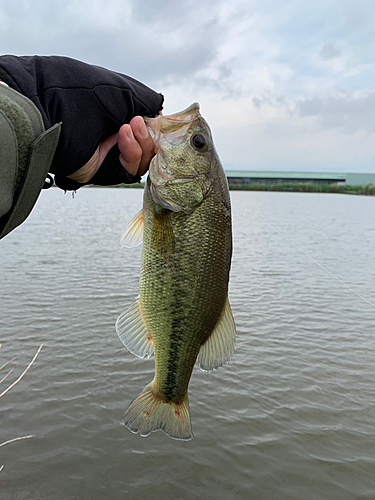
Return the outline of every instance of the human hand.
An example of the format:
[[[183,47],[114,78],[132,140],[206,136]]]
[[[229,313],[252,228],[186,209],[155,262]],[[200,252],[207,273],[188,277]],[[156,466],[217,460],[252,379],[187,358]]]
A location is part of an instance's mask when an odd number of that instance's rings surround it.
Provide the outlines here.
[[[121,154],[120,161],[122,165],[130,174],[143,176],[148,170],[149,164],[155,153],[154,148],[154,143],[149,133],[142,117],[136,116],[131,120],[129,125],[125,124],[120,128],[118,136],[118,143]]]
[[[0,56],[1,77],[10,86],[32,100],[41,112],[45,127],[49,128],[57,123],[62,123],[60,137],[50,170],[55,176],[56,185],[65,190],[76,190],[83,184],[88,182],[99,185],[108,185],[139,182],[141,176],[147,171],[149,163],[153,155],[153,142],[147,131],[142,116],[154,117],[161,111],[164,96],[155,92],[141,83],[125,75],[68,58],[55,56]]]
[[[132,175],[136,175],[143,176],[147,171],[151,160],[154,155],[154,143],[141,116],[136,116],[127,124],[122,125],[118,133],[112,135],[101,142],[91,159],[80,169],[68,177],[80,183],[88,183],[96,173],[108,153],[117,142],[120,152],[119,161],[125,170]]]

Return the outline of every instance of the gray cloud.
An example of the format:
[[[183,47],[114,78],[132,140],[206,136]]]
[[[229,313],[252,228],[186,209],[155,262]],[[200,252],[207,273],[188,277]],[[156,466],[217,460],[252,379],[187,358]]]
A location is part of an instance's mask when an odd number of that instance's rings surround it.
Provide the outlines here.
[[[216,12],[210,7],[208,1],[203,0],[198,4],[190,0],[180,3],[170,1],[158,2],[147,0],[142,2],[130,1],[114,1],[109,3],[100,0],[78,2],[71,0],[60,3],[37,0],[31,4],[22,0],[16,4],[0,0],[0,44],[3,53],[28,54],[32,53],[66,55],[129,74],[152,85],[160,85],[196,74],[215,64],[218,50],[225,36],[225,30],[219,21]],[[200,84],[214,84],[208,79]]]
[[[351,95],[335,96],[324,98],[315,97],[311,99],[300,100],[297,104],[297,110],[302,117],[317,117],[319,121],[324,128],[338,128],[348,133],[354,133],[359,130],[364,130],[369,133],[375,132],[375,92],[371,92],[365,96],[355,98]]]
[[[248,144],[251,128],[252,146],[257,152],[260,167],[290,161],[292,150],[298,149],[300,139],[310,145],[308,156],[303,148],[297,164],[303,167],[316,149],[323,158],[336,139],[336,149],[329,158],[342,158],[343,144],[346,158],[350,158],[350,147],[355,151],[352,158],[358,158],[358,152],[367,149],[369,157],[374,155],[371,138],[366,135],[359,147],[357,137],[350,137],[356,130],[375,131],[375,120],[371,112],[375,104],[375,95],[373,91],[375,50],[374,37],[375,4],[364,0],[334,0],[330,4],[323,0],[315,0],[313,7],[303,0],[246,0],[208,0],[176,2],[172,0],[92,0],[19,0],[15,2],[0,0],[0,45],[2,53],[25,54],[56,54],[68,56],[130,75],[165,95],[168,113],[188,104],[187,99],[201,101],[202,109],[209,110],[219,132],[217,146],[233,163],[233,146],[228,137],[238,138],[238,165],[244,156],[243,147]],[[274,156],[266,163],[264,156],[269,149],[271,136]],[[329,147],[319,150],[321,142],[326,135],[330,138]],[[299,117],[315,117],[317,120],[300,120]]]
[[[199,13],[199,4],[191,0],[186,0],[183,2],[175,2],[175,0],[165,0],[162,2],[156,2],[153,0],[144,0],[141,2],[133,2],[132,7],[133,15],[137,22],[163,25],[167,24],[176,26],[184,24],[184,20],[191,15],[196,15],[197,10]],[[199,18],[196,23],[199,24]]]
[[[339,57],[341,55],[341,51],[335,47],[335,45],[331,43],[324,45],[320,53],[321,57],[325,60],[327,60]]]

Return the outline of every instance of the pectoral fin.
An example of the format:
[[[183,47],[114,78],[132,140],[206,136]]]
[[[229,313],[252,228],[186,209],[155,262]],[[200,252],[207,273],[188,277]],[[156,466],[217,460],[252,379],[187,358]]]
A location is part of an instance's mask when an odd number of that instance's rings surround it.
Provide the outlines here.
[[[150,358],[153,353],[153,342],[144,321],[140,303],[140,297],[138,297],[125,312],[118,317],[116,324],[116,330],[120,339],[131,353],[141,358]]]
[[[129,248],[137,246],[142,243],[143,235],[144,220],[143,209],[138,212],[134,218],[128,224],[125,232],[121,238],[121,246]]]
[[[234,351],[235,337],[235,325],[229,302],[227,298],[222,314],[214,330],[205,343],[201,346],[197,361],[198,364],[203,371],[210,371],[216,369],[228,363]]]

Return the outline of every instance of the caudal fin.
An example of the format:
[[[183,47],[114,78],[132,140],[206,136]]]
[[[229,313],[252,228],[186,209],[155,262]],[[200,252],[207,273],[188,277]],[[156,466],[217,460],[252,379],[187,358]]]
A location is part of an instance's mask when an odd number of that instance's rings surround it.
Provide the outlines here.
[[[185,440],[193,439],[187,395],[182,403],[167,402],[161,398],[153,388],[151,382],[142,392],[130,405],[123,417],[123,421],[127,428],[134,433],[139,433],[143,437],[147,436],[154,431],[161,430],[174,439]]]

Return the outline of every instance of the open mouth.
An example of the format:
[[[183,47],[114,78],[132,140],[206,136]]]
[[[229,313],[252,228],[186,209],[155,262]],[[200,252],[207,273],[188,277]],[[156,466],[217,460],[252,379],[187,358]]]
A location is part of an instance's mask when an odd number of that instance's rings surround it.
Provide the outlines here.
[[[184,111],[167,116],[160,115],[155,118],[145,118],[145,122],[150,133],[154,141],[156,149],[158,148],[161,142],[165,141],[171,144],[180,144],[186,139],[186,135],[193,121],[194,121],[200,116],[198,103],[194,103],[186,109]]]

